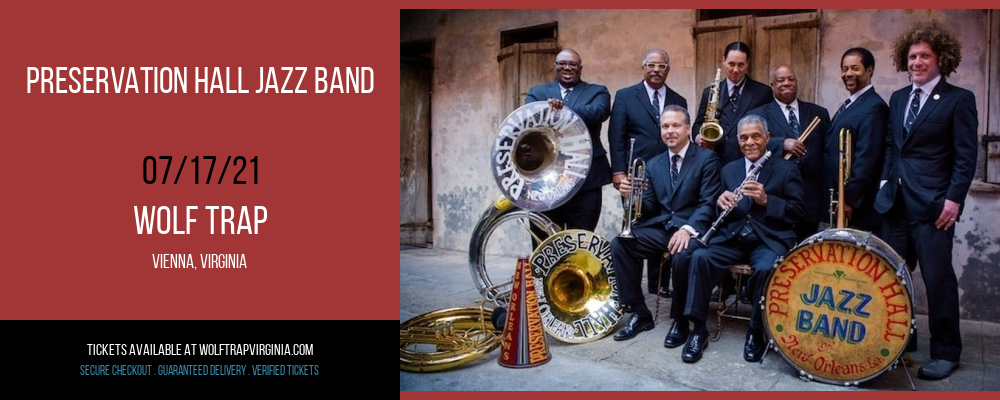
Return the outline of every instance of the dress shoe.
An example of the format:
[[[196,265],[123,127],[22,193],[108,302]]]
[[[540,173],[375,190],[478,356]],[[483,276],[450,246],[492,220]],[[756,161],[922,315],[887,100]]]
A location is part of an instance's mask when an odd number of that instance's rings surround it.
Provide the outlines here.
[[[632,316],[626,325],[617,332],[614,336],[614,340],[621,341],[632,339],[639,333],[643,331],[652,330],[655,325],[652,316],[640,316],[637,314],[632,314]]]
[[[939,380],[947,377],[959,366],[958,362],[955,362],[938,359],[932,359],[930,362],[918,369],[918,377],[927,380]]]
[[[658,296],[662,298],[671,298],[672,296],[672,292],[670,289],[666,288],[661,288],[659,291]]]
[[[696,332],[690,335],[683,349],[682,360],[686,363],[693,363],[699,361],[704,350],[708,346],[709,337],[708,333],[702,333]]]
[[[756,362],[760,361],[766,348],[766,341],[762,332],[756,331],[748,332],[746,342],[744,348],[744,359],[748,362]]]
[[[687,322],[680,323],[675,320],[672,325],[664,341],[664,347],[669,348],[675,348],[685,344],[689,335],[688,324]]]

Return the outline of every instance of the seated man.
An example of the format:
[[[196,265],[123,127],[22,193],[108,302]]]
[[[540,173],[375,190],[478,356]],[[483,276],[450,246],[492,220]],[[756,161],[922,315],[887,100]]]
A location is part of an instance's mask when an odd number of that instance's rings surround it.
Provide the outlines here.
[[[687,267],[682,266],[685,253],[675,261],[675,275],[687,273],[689,289],[682,318],[675,323],[668,334],[665,345],[672,347],[685,343],[681,358],[685,363],[698,362],[708,342],[709,335],[705,324],[709,300],[708,295],[731,264],[748,262],[753,270],[748,286],[750,293],[752,313],[744,350],[744,359],[752,363],[761,359],[765,348],[762,317],[759,303],[769,274],[778,256],[784,256],[795,243],[796,235],[792,227],[804,216],[803,181],[795,163],[776,156],[763,160],[770,137],[766,121],[760,116],[750,114],[739,121],[737,138],[743,157],[724,166],[722,170],[722,188],[741,188],[738,194],[728,190],[719,195],[717,204],[721,210],[732,209],[720,223],[717,233],[701,239],[708,245],[692,252]],[[755,178],[746,176],[751,167],[756,165],[760,175]],[[694,332],[689,335],[689,322],[694,323]]]
[[[690,116],[685,108],[675,105],[666,105],[660,119],[660,138],[667,146],[667,150],[647,161],[644,174],[648,187],[643,191],[641,213],[651,217],[632,227],[633,238],[614,238],[611,244],[612,259],[616,267],[622,303],[631,308],[633,315],[625,326],[616,333],[615,340],[629,340],[640,332],[654,328],[653,318],[645,302],[641,282],[643,259],[657,259],[666,251],[674,256],[688,248],[691,238],[708,229],[714,214],[713,201],[721,191],[719,176],[720,164],[714,152],[692,145],[690,137]],[[674,286],[676,296],[686,296],[687,274],[680,278],[675,273]],[[628,178],[620,181],[619,192],[627,198],[633,189]],[[672,313],[682,311],[676,306]]]

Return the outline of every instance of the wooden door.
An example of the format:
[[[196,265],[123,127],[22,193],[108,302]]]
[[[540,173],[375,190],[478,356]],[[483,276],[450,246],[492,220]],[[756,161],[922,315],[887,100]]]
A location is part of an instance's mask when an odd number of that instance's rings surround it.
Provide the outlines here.
[[[432,69],[429,61],[424,60],[402,59],[400,74],[400,243],[425,246],[432,242],[433,232],[430,203],[430,114]]]

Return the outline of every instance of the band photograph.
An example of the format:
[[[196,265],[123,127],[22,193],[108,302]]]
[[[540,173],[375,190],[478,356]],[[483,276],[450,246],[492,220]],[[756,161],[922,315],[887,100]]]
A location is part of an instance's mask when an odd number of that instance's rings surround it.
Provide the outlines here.
[[[451,390],[603,391],[700,390],[723,391],[929,390],[1000,391],[1000,194],[1000,10],[400,10],[400,391]]]

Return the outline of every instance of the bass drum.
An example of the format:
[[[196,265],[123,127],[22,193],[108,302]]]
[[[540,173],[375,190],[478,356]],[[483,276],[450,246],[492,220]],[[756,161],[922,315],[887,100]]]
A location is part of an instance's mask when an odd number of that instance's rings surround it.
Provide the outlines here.
[[[851,229],[833,228],[815,234],[798,245],[778,261],[768,280],[763,302],[764,320],[772,345],[804,378],[829,383],[854,386],[878,376],[899,362],[914,328],[912,282],[906,263],[887,243],[868,232]]]

